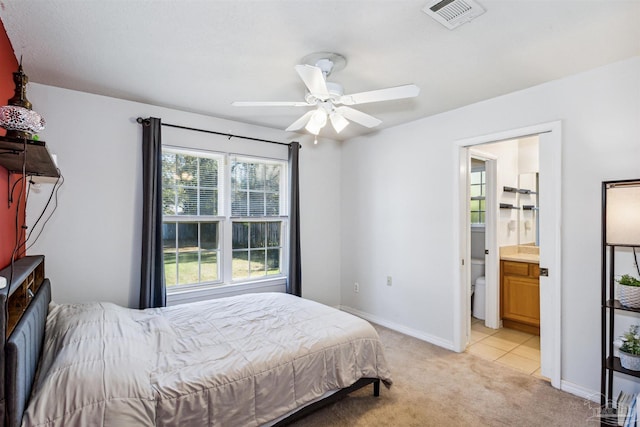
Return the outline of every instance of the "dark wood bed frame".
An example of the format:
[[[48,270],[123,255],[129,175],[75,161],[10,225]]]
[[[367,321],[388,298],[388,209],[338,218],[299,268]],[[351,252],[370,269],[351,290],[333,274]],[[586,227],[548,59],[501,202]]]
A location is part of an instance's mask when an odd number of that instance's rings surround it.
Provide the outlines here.
[[[19,427],[28,402],[41,355],[48,307],[51,300],[51,285],[44,272],[44,255],[24,257],[14,263],[13,269],[8,267],[0,271],[0,276],[7,277],[7,283],[12,276],[11,285],[0,290],[0,304],[4,309],[0,309],[0,339],[5,349],[0,355],[0,382],[4,387],[0,386],[0,419],[5,427]],[[380,382],[379,378],[362,378],[351,386],[344,388],[325,398],[305,406],[273,425],[283,426],[293,423],[312,412],[344,398],[347,394],[373,383],[373,396],[379,396]]]

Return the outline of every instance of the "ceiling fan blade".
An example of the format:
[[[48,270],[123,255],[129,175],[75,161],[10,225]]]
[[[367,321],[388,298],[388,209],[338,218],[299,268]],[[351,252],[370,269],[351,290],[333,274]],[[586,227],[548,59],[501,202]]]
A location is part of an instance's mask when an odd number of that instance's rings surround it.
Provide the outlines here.
[[[339,113],[347,119],[355,122],[363,126],[370,128],[377,126],[382,123],[382,121],[372,116],[362,112],[349,107],[343,106],[338,107],[334,110]]]
[[[330,96],[322,70],[316,66],[306,65],[296,65],[295,68],[301,78],[312,95],[319,99],[325,100],[329,98]]]
[[[292,102],[284,101],[277,101],[273,102],[267,101],[236,101],[231,104],[232,106],[249,107],[277,106],[291,106],[293,107],[308,106],[312,105],[305,102],[301,102],[291,101]]]
[[[299,118],[288,127],[284,130],[289,131],[295,131],[300,129],[304,127],[307,123],[315,111],[316,110],[312,110],[307,112]]]
[[[340,98],[340,102],[345,105],[352,105],[398,99],[414,97],[418,95],[420,90],[418,86],[411,84],[401,86],[352,94],[348,95],[344,95]]]

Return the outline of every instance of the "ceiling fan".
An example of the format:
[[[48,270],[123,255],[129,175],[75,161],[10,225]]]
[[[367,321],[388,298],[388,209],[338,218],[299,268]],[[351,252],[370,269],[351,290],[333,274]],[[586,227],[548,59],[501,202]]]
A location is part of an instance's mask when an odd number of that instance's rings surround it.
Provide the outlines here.
[[[345,95],[342,86],[338,83],[327,81],[327,77],[334,71],[341,69],[346,65],[346,59],[341,55],[334,53],[321,52],[309,55],[302,59],[304,64],[296,65],[295,69],[304,83],[307,90],[304,101],[236,101],[231,105],[247,107],[279,106],[296,107],[316,107],[307,112],[287,127],[285,131],[296,131],[304,128],[316,137],[329,120],[338,134],[352,121],[369,128],[379,125],[382,121],[368,114],[350,107],[354,105],[414,97],[418,95],[419,88],[412,84]]]

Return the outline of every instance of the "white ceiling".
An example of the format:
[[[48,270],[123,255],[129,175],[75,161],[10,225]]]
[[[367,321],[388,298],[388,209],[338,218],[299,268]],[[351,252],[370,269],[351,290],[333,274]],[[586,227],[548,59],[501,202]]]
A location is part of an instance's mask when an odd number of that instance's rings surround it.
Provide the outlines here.
[[[33,82],[126,99],[270,127],[284,129],[308,109],[297,107],[232,107],[231,101],[303,101],[304,87],[293,67],[306,55],[320,51],[334,51],[347,57],[347,67],[332,74],[328,79],[342,83],[347,94],[412,83],[422,88],[418,98],[361,105],[356,108],[384,120],[378,129],[400,124],[522,89],[640,54],[640,0],[478,0],[487,13],[454,30],[448,30],[421,11],[428,0],[212,0],[208,1],[110,0],[0,0],[0,15],[18,59],[21,55],[25,72]],[[338,137],[329,125],[319,135],[342,140],[374,131],[352,123]]]

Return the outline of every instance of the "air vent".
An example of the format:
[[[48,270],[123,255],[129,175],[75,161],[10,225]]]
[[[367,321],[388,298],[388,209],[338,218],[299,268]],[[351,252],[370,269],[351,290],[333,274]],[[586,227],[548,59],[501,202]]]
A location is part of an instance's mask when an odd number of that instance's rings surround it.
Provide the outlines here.
[[[423,9],[424,12],[432,17],[446,27],[453,30],[457,27],[470,21],[484,13],[485,11],[479,4],[472,0],[431,0]]]

